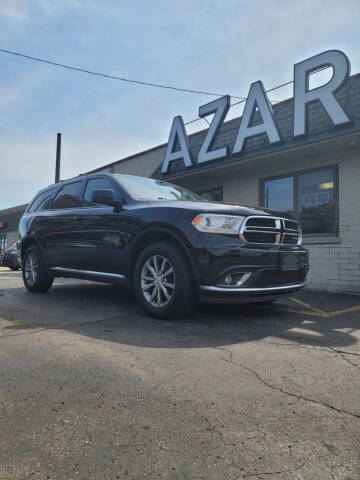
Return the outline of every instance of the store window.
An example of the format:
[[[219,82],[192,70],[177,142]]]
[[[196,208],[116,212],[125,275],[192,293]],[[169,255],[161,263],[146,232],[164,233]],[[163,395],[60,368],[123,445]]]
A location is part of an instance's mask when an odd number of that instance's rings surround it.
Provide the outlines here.
[[[292,213],[300,220],[304,234],[320,235],[327,234],[337,235],[337,210],[338,206],[337,201],[337,176],[336,167],[329,168],[297,173],[290,176],[266,179],[262,181],[262,195],[263,205],[267,208],[287,213]]]
[[[201,196],[205,199],[211,201],[222,202],[223,200],[223,188],[221,187],[215,187],[217,188],[208,189],[195,192],[196,193]]]
[[[0,234],[0,255],[3,255],[4,252],[7,247],[7,235],[5,234]]]

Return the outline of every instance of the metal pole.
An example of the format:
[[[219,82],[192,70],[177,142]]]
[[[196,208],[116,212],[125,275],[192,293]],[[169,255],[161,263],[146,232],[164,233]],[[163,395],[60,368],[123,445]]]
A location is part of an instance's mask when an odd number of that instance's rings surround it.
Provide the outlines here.
[[[61,150],[61,133],[57,133],[57,140],[56,155],[56,159],[55,178],[55,183],[58,183],[60,180],[60,170]]]

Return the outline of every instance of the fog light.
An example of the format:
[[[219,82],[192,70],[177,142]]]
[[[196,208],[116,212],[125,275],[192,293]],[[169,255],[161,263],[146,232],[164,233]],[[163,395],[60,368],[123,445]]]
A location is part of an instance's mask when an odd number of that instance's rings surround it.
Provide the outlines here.
[[[252,273],[253,272],[231,272],[233,273],[228,273],[223,276],[221,280],[216,284],[219,286],[228,286],[226,287],[235,286],[239,286],[246,282],[250,277]]]

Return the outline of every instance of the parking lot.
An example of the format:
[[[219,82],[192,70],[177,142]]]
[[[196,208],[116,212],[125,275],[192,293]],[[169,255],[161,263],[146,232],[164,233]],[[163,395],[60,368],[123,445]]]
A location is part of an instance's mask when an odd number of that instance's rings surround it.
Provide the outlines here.
[[[229,479],[355,480],[360,478],[360,371],[360,297],[303,292],[273,305],[204,306],[191,318],[175,321],[158,321],[145,316],[129,292],[110,286],[83,281],[58,279],[48,294],[28,294],[22,286],[21,273],[0,268],[0,479]]]

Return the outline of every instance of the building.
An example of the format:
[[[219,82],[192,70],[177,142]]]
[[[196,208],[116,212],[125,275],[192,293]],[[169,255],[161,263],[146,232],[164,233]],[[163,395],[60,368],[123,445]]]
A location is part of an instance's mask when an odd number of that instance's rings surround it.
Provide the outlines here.
[[[17,232],[19,221],[25,210],[27,205],[26,204],[11,208],[0,211],[0,257],[1,257],[5,249],[17,241],[18,234]]]

